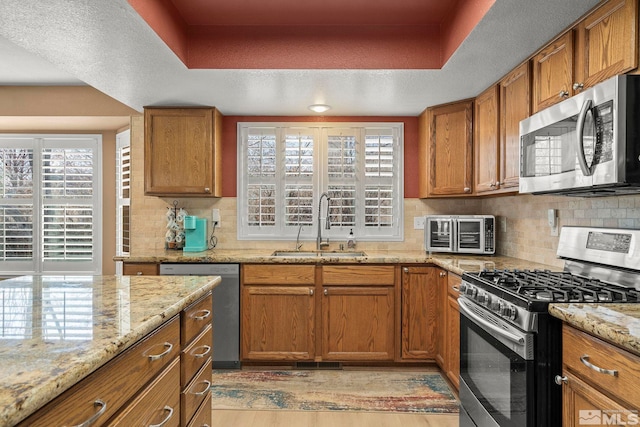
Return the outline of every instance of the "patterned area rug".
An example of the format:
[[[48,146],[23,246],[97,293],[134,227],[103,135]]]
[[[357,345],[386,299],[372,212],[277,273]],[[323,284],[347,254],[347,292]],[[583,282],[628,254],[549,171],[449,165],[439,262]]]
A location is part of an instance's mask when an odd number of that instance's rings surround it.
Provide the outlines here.
[[[377,411],[423,413],[458,413],[458,402],[439,373],[435,372],[373,371],[353,370],[296,370],[272,371],[248,370],[230,371],[214,370],[212,383],[213,409],[290,410],[328,411],[332,410],[347,411]]]

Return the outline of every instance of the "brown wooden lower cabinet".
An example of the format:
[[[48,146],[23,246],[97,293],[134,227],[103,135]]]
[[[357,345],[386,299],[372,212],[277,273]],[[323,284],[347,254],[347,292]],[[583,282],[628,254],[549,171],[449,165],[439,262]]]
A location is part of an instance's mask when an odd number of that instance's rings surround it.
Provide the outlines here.
[[[394,359],[394,319],[395,315],[394,304],[394,286],[382,286],[378,287],[364,286],[343,287],[335,286],[324,286],[322,300],[322,332],[323,336],[322,355],[323,360],[385,360],[390,361]]]
[[[461,277],[449,272],[448,277],[448,284],[446,318],[447,356],[445,366],[445,371],[447,376],[457,389],[459,388],[460,360],[460,323],[459,308],[457,300],[458,296],[458,291],[461,281]]]
[[[206,317],[201,309],[202,305],[213,306],[210,292],[132,346],[60,395],[20,423],[20,426],[96,425],[123,426],[156,424],[166,426],[187,425],[192,419],[205,420],[201,425],[211,425],[211,409],[205,403],[210,402],[211,358],[204,351],[211,338],[204,335],[212,330],[210,312]],[[181,359],[190,355],[181,354],[183,342],[188,353],[193,349],[196,358],[200,355],[204,356],[206,363],[197,373],[186,368],[186,387],[181,388]],[[191,362],[190,367],[199,365]]]
[[[246,286],[242,288],[241,324],[242,336],[242,359],[258,361],[311,360],[315,357],[315,299],[313,286]]]
[[[259,265],[243,265],[241,296],[241,319],[242,341],[241,356],[243,361],[319,361],[323,360],[342,361],[393,361],[395,356],[395,265]]]
[[[155,263],[135,263],[123,262],[123,275],[159,275],[159,264]]]
[[[585,333],[565,324],[563,328],[563,371],[562,376],[563,392],[563,426],[573,426],[586,424],[584,417],[587,411],[601,421],[598,425],[635,425],[640,423],[640,418],[637,412],[640,399],[640,373],[637,368],[640,364],[640,357]]]
[[[425,267],[411,266],[403,266],[402,270],[401,309],[401,358],[407,360],[423,360],[432,359],[439,354],[439,340],[445,338],[439,334],[439,316],[440,305],[438,300],[439,292],[439,284],[442,279],[443,270],[437,267],[429,266]]]

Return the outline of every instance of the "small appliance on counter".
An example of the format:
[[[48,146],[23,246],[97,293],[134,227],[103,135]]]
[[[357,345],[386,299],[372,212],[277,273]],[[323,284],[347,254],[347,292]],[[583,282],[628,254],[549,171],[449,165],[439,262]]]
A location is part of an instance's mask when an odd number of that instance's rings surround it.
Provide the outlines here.
[[[200,218],[196,216],[188,215],[184,217],[184,226],[185,244],[183,250],[185,252],[198,252],[208,250],[207,235],[207,222],[206,218]]]
[[[426,215],[425,220],[425,248],[427,252],[438,252],[461,253],[493,255],[495,252],[495,217],[490,215]]]

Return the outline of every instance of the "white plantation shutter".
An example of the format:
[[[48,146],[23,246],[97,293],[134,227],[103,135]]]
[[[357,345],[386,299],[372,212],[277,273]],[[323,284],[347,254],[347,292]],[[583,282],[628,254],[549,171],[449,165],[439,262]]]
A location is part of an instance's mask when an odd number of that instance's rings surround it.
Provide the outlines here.
[[[3,159],[1,169],[4,182],[0,202],[2,244],[0,262],[0,270],[5,274],[35,274],[57,272],[65,272],[71,274],[100,274],[101,270],[101,137],[90,135],[0,135],[0,149]],[[21,153],[24,164],[20,166],[15,157]]]
[[[238,169],[240,173],[238,183],[238,239],[296,239],[299,227],[303,226],[302,237],[309,241],[316,237],[318,218],[318,201],[321,194],[326,191],[329,196],[329,214],[330,230],[323,230],[323,236],[339,241],[344,240],[352,228],[358,239],[367,240],[397,241],[403,239],[402,123],[337,124],[333,126],[327,123],[239,123],[238,128]],[[322,204],[321,220],[325,219],[326,205]]]
[[[117,231],[116,240],[116,254],[122,256],[127,256],[130,252],[130,201],[131,177],[130,129],[117,134],[116,139],[117,150],[116,151],[116,184],[117,198],[116,227]]]

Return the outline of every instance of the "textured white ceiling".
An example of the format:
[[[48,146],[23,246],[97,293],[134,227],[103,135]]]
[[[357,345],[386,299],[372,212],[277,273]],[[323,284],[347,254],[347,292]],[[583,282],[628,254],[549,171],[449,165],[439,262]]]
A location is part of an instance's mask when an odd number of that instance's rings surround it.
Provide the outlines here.
[[[416,116],[428,106],[475,96],[498,79],[599,2],[595,0],[498,0],[441,70],[188,70],[125,0],[1,0],[0,5],[0,85],[67,84],[88,84],[138,111],[148,105],[215,105],[226,115],[310,115],[307,105],[324,102],[334,107],[325,115]]]

